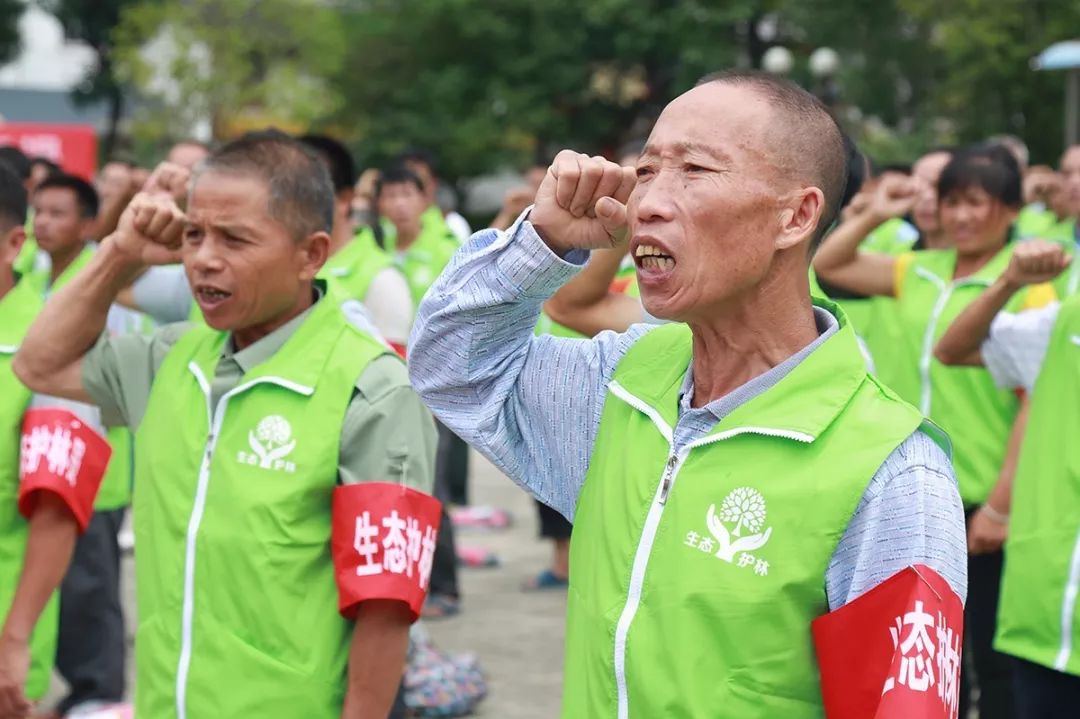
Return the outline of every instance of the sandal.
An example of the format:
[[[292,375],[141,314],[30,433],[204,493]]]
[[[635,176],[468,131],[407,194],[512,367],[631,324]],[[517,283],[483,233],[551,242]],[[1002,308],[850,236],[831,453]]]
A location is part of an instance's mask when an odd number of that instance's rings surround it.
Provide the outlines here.
[[[555,590],[565,590],[569,585],[569,580],[565,577],[559,577],[550,569],[546,569],[535,577],[527,581],[523,586],[523,591],[529,592]]]
[[[448,595],[430,595],[427,599],[421,611],[421,617],[425,619],[434,620],[444,619],[458,615],[461,611],[460,603],[458,599]]]

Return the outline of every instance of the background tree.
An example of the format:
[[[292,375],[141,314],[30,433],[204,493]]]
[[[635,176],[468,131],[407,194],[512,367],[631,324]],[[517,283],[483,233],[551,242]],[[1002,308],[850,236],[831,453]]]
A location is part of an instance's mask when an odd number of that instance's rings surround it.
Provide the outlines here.
[[[336,73],[344,53],[345,38],[338,13],[326,3],[313,0],[262,0],[258,3],[229,0],[142,0],[123,10],[115,36],[120,75],[146,100],[136,116],[135,133],[173,139],[189,135],[207,123],[214,137],[223,138],[255,125],[276,124],[286,129],[300,129],[334,111],[340,102],[337,93],[324,79]]]
[[[77,104],[105,102],[108,109],[108,122],[102,144],[102,155],[108,157],[115,148],[119,125],[125,111],[125,92],[115,76],[115,59],[112,43],[112,34],[119,21],[123,8],[131,4],[131,0],[35,0],[36,4],[53,15],[59,20],[67,38],[85,43],[94,50],[96,62],[72,93]]]
[[[22,0],[0,0],[0,66],[15,59],[20,51],[21,46],[18,22],[21,17],[25,7]]]

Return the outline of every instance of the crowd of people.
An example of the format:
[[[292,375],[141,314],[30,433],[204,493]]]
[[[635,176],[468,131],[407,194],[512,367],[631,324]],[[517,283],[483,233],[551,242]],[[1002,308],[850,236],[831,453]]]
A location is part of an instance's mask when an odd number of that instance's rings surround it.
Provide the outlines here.
[[[568,592],[564,717],[821,717],[824,711],[811,622],[857,601],[910,566],[932,568],[964,602],[964,661],[954,702],[933,646],[919,671],[954,717],[1066,718],[1079,706],[1080,456],[1069,439],[1080,430],[1080,262],[1080,145],[1065,149],[1058,168],[1031,166],[1022,140],[1009,136],[928,151],[908,165],[875,166],[812,95],[770,74],[727,72],[708,77],[666,106],[648,138],[626,144],[612,159],[566,150],[527,171],[489,227],[474,234],[463,216],[441,206],[437,162],[421,149],[360,175],[346,146],[328,136],[254,132],[216,147],[181,141],[153,169],[111,159],[90,183],[8,146],[0,157],[0,719],[73,715],[133,698],[137,717],[399,717],[424,710],[409,697],[410,626],[465,611],[456,574],[469,549],[455,542],[455,525],[506,519],[466,509],[469,444],[533,496],[553,559],[523,590]],[[135,688],[125,686],[127,647],[120,587],[121,554],[136,546]],[[57,707],[38,706],[55,668],[69,689]],[[927,692],[906,669],[893,682]],[[866,666],[884,685],[890,666]]]

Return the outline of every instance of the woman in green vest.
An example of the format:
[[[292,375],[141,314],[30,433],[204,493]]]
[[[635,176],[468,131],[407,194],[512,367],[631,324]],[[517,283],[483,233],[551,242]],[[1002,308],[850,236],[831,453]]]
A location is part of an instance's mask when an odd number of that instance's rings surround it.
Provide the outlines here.
[[[1069,270],[1070,258],[1059,245],[1035,241],[1019,246],[1004,274],[959,316],[939,342],[935,353],[943,363],[959,366],[985,365],[1000,387],[1032,393],[1029,430],[1019,459],[1011,505],[1006,511],[1009,529],[995,648],[1015,658],[1017,711],[1020,719],[1072,719],[1080,706],[1080,613],[1077,598],[1080,587],[1080,455],[1076,444],[1080,431],[1080,296],[1037,310],[1016,314],[1002,311],[1023,288],[1052,279]]]
[[[1020,171],[1013,156],[1002,147],[990,146],[961,150],[943,170],[937,188],[941,224],[954,249],[917,251],[897,257],[861,252],[852,238],[829,236],[813,262],[822,279],[862,294],[894,297],[902,335],[894,350],[908,368],[905,375],[894,379],[893,388],[948,432],[954,444],[954,460],[960,492],[970,520],[969,594],[966,633],[981,691],[979,705],[982,717],[1007,716],[1012,703],[1007,660],[991,648],[1002,562],[1000,510],[988,500],[1003,502],[1011,479],[1006,456],[1021,402],[1013,393],[996,388],[984,369],[947,369],[933,358],[933,346],[952,320],[1000,276],[1011,256],[1010,228],[1022,204]],[[901,211],[913,201],[918,188],[914,183],[888,182],[882,184],[880,202]],[[1013,300],[1015,308],[1037,300],[1027,293]],[[969,692],[961,690],[961,712],[966,708]],[[986,533],[997,536],[991,546],[984,546]],[[1053,291],[1045,286],[1038,291],[1053,298]]]

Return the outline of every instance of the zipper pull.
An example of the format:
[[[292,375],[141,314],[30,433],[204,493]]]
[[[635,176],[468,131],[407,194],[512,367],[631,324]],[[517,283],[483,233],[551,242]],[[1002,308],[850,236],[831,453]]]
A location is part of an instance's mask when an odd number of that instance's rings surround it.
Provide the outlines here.
[[[673,453],[668,459],[662,481],[662,485],[659,499],[659,503],[662,505],[666,503],[672,485],[675,466],[677,462],[677,456]]]

